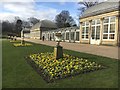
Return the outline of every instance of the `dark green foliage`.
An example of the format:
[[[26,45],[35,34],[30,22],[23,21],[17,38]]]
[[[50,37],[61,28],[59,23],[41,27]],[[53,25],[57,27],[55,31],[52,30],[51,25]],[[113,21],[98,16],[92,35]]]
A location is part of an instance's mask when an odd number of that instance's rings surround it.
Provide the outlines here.
[[[56,14],[55,20],[58,27],[60,28],[69,27],[77,25],[76,24],[74,20],[70,15],[69,11],[64,10],[62,11],[61,12],[61,13],[57,15]]]

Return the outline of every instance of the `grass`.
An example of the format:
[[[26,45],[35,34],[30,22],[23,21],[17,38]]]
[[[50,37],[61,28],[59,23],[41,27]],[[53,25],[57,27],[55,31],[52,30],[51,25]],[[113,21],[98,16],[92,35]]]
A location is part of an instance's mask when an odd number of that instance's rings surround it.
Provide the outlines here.
[[[46,83],[37,73],[32,67],[28,64],[27,63],[24,57],[25,57],[33,53],[48,52],[53,52],[53,47],[47,46],[45,45],[33,44],[33,46],[29,47],[14,47],[12,42],[11,44],[8,40],[7,40],[3,40],[2,47],[2,51],[3,51],[2,55],[3,61],[3,69],[2,67],[3,73],[2,82],[3,88],[117,88],[118,86],[118,60],[113,59],[99,56],[83,53],[73,51],[69,50],[64,50],[64,53],[79,57],[81,57],[87,59],[91,61],[94,61],[100,64],[104,65],[108,67],[107,69],[100,70],[93,72],[92,72],[85,74],[81,74],[71,78],[67,78],[65,79],[59,80],[53,83]]]

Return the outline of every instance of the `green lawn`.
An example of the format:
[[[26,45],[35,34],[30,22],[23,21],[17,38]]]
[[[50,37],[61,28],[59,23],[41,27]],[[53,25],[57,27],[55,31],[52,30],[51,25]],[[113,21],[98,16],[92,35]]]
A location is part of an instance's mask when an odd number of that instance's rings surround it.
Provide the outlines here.
[[[93,72],[92,72],[85,74],[81,74],[76,76],[60,80],[55,81],[57,82],[51,83],[47,83],[41,78],[38,73],[34,71],[32,67],[28,64],[27,63],[24,57],[25,57],[30,54],[34,53],[47,52],[53,52],[53,47],[42,45],[37,44],[33,44],[33,46],[25,47],[14,47],[12,42],[11,44],[8,40],[3,40],[2,48],[3,52],[2,54],[3,62],[3,69],[2,67],[3,73],[2,78],[3,88],[117,88],[118,86],[118,61],[114,59],[107,58],[94,55],[87,54],[73,51],[69,50],[64,50],[64,53],[79,57],[85,58],[91,61],[94,61],[103,65],[107,66],[107,69],[100,70]]]

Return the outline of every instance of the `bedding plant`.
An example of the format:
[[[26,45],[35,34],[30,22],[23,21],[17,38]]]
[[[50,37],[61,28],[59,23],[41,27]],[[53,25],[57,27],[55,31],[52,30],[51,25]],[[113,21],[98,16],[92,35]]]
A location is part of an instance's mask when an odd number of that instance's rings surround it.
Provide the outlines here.
[[[90,72],[97,70],[99,70],[105,68],[105,67],[101,65],[96,63],[97,62],[91,62],[86,59],[75,57],[67,54],[63,54],[63,58],[61,58],[57,60],[54,58],[54,54],[52,53],[50,53],[46,52],[48,53],[43,53],[33,54],[29,55],[26,60],[27,60],[29,64],[31,64],[38,73],[42,76],[44,80],[48,82],[52,82],[58,79],[61,79],[72,76],[79,74]]]
[[[16,47],[21,47],[28,46],[32,46],[32,44],[28,43],[20,44],[22,43],[14,43],[13,45]]]
[[[27,46],[31,46],[33,45],[29,43],[25,43],[23,44],[22,45],[21,40],[10,40],[11,44],[12,42],[14,46],[17,47],[23,47]]]
[[[22,41],[18,40],[10,40],[11,43],[20,43]]]

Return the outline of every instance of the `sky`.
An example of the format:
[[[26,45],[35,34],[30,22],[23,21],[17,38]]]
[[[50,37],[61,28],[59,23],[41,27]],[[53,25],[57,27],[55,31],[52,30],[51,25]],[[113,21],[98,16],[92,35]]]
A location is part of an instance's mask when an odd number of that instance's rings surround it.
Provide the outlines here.
[[[50,1],[52,2],[46,1],[42,1],[42,2],[38,0],[25,0],[21,2],[17,0],[12,0],[10,3],[10,0],[2,0],[4,1],[0,2],[0,20],[6,20],[13,21],[15,16],[19,16],[22,20],[27,20],[27,18],[32,17],[38,18],[38,19],[42,20],[47,19],[53,21],[54,21],[56,15],[60,13],[63,10],[67,10],[71,13],[70,14],[76,22],[77,24],[78,22],[78,13],[79,15],[78,11],[79,13],[78,8],[79,6],[76,0],[76,2],[66,2],[63,0],[58,2],[57,0],[57,2],[53,0],[55,2]]]
[[[79,13],[78,8],[81,6],[78,3],[78,1],[84,1],[82,0],[0,0],[0,20],[6,20],[13,21],[15,16],[19,16],[21,20],[27,20],[27,18],[32,17],[38,18],[38,19],[42,20],[47,19],[52,21],[54,20],[56,15],[58,14],[63,10],[67,10],[71,13],[70,14],[76,22],[78,25],[79,21],[78,17]],[[93,1],[95,0],[90,0]],[[103,0],[105,1],[107,0]]]

